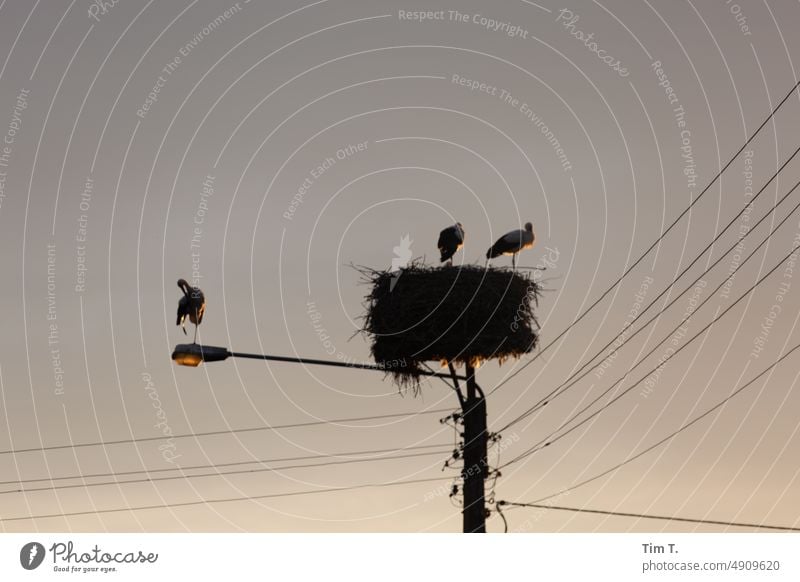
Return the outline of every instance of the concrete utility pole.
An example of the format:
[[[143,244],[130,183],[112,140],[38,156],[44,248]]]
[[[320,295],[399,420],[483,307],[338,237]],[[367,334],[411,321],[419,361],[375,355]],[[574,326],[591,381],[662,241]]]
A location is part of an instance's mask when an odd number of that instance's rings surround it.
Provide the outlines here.
[[[487,425],[487,412],[485,396],[482,390],[476,383],[474,366],[466,365],[466,374],[467,396],[462,402],[464,433],[463,476],[463,533],[486,533],[485,481],[488,476],[487,443],[488,436]]]

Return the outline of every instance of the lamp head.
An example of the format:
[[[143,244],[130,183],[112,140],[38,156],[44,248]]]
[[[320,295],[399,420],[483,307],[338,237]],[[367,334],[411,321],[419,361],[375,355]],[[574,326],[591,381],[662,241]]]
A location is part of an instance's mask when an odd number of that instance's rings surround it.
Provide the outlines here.
[[[176,346],[172,354],[172,359],[179,365],[197,367],[202,362],[222,361],[229,357],[230,353],[227,348],[212,346],[205,346],[195,343],[190,344],[180,344]]]

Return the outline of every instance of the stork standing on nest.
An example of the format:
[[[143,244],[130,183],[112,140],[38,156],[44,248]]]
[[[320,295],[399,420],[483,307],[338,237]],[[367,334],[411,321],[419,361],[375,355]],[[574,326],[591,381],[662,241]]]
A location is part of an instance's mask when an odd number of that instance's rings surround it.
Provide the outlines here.
[[[461,223],[457,222],[456,224],[446,228],[440,232],[437,245],[440,252],[440,262],[449,261],[448,265],[452,265],[452,258],[457,251],[462,247],[464,242],[465,232]]]
[[[487,261],[502,255],[512,255],[512,268],[515,268],[515,263],[516,255],[522,250],[534,247],[535,239],[532,223],[529,222],[525,224],[525,228],[520,230],[515,230],[505,234],[492,245],[486,254]]]
[[[191,287],[185,279],[179,279],[177,284],[184,294],[179,301],[176,324],[182,327],[184,334],[186,334],[185,323],[187,317],[195,326],[195,331],[193,343],[196,343],[197,328],[202,323],[205,307],[205,299],[201,290],[197,287]]]

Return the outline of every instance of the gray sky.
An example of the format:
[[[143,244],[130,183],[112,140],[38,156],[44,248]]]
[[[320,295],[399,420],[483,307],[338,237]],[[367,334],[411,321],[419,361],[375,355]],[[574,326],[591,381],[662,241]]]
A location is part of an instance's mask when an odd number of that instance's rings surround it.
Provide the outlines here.
[[[191,369],[174,367],[168,354],[185,337],[174,324],[178,277],[198,280],[208,299],[201,341],[242,351],[370,361],[368,340],[357,333],[366,290],[352,264],[388,269],[401,237],[410,235],[413,255],[434,262],[438,230],[459,219],[468,235],[458,261],[482,263],[485,250],[500,234],[531,220],[538,244],[519,258],[524,266],[551,262],[538,312],[545,346],[583,312],[699,193],[796,81],[796,2],[577,2],[567,5],[521,1],[396,4],[392,2],[120,2],[104,12],[86,0],[70,3],[9,0],[0,6],[0,219],[3,325],[0,341],[0,451],[155,437],[129,444],[0,454],[3,481],[135,471],[434,445],[452,446],[454,432],[423,411],[457,406],[443,382],[426,384],[420,397],[402,396],[382,374],[238,360]],[[443,478],[436,482],[164,509],[0,522],[5,531],[459,531],[462,518],[445,493],[456,470],[440,470],[447,454],[215,477],[0,494],[0,519],[275,494],[410,479]],[[564,505],[736,521],[798,524],[797,356],[791,356],[769,375],[672,441],[611,474],[558,499]],[[533,501],[600,473],[656,442],[730,394],[798,342],[800,280],[787,263],[652,378],[560,442],[505,469],[495,489],[498,500]],[[794,151],[800,108],[796,94],[666,239],[596,310],[489,399],[490,428],[497,429],[537,402],[621,330],[629,315],[664,289]],[[508,461],[544,438],[621,376],[737,267],[731,254],[652,326],[619,351],[602,375],[593,373],[539,413],[505,431],[500,461]],[[689,322],[680,347],[785,256],[800,233],[797,214]],[[688,530],[692,526],[519,509],[507,512],[511,529],[521,531],[585,531]],[[800,177],[795,160],[669,294],[673,298],[756,222]],[[162,436],[397,413],[399,418],[172,440]],[[796,193],[742,245],[743,259],[796,203]],[[481,367],[480,384],[490,390],[525,360]],[[628,376],[622,390],[657,365],[667,343]],[[435,10],[426,21],[413,20],[417,10]]]

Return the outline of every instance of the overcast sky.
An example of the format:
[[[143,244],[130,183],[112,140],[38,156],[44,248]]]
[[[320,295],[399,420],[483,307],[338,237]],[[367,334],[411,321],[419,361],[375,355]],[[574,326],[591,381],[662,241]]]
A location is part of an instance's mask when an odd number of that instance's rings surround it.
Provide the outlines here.
[[[401,238],[408,235],[413,256],[435,263],[438,230],[460,220],[467,242],[455,260],[482,264],[486,248],[502,233],[533,221],[538,244],[518,260],[527,267],[548,263],[538,312],[543,346],[555,338],[620,276],[703,189],[796,82],[797,2],[529,2],[217,1],[99,3],[9,0],[0,4],[0,296],[3,308],[0,342],[0,492],[21,488],[19,480],[102,474],[86,481],[140,480],[136,484],[83,487],[81,480],[25,482],[24,488],[76,487],[0,495],[0,527],[8,531],[460,531],[461,516],[446,494],[457,470],[442,468],[455,434],[428,411],[458,406],[444,382],[426,383],[420,396],[402,395],[382,373],[235,360],[189,369],[171,363],[172,347],[187,340],[175,323],[179,276],[199,283],[208,301],[200,341],[240,351],[369,362],[369,340],[358,333],[366,290],[352,264],[388,269]],[[799,524],[797,358],[794,354],[723,407],[635,462],[557,499],[561,505],[748,522]],[[797,343],[800,284],[797,266],[786,262],[703,335],[600,415],[552,446],[504,469],[495,498],[531,502],[597,475],[657,442],[731,394]],[[577,326],[488,399],[489,425],[496,430],[537,402],[621,331],[629,319],[670,284],[796,149],[800,104],[796,93],[657,248]],[[502,434],[500,463],[528,450],[611,385],[665,336],[671,337],[597,404],[633,384],[717,316],[800,243],[800,215],[792,215],[725,287],[710,295],[798,201],[797,192],[656,322],[561,397]],[[359,452],[409,448],[434,455],[144,483],[141,471],[323,455],[300,463],[339,462]],[[506,513],[514,531],[609,531],[694,530],[692,526],[517,508]],[[800,162],[794,160],[648,315],[663,307],[720,257],[800,178]],[[405,413],[393,418],[168,440],[171,435]],[[488,391],[529,360],[483,365],[479,382]],[[435,477],[441,481],[283,497],[274,494]],[[253,496],[259,500],[92,514],[104,510]],[[7,451],[131,439],[137,443],[16,452]],[[709,300],[675,336],[672,329],[709,295]],[[83,515],[14,521],[5,518],[77,512]],[[503,523],[493,514],[488,529],[501,532]],[[219,471],[260,468],[240,463]]]

